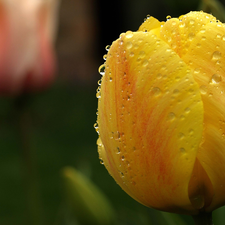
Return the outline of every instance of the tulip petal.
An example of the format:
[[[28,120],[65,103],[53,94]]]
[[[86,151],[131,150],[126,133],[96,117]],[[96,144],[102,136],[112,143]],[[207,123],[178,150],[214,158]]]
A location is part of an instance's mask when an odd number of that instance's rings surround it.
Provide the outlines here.
[[[121,187],[130,195],[138,201],[147,206],[173,212],[198,213],[192,205],[188,195],[188,186],[196,158],[198,147],[201,141],[203,126],[203,106],[199,88],[189,68],[169,46],[151,32],[129,32],[122,34],[120,38],[112,44],[108,54],[105,66],[105,74],[102,78],[101,89],[98,94],[99,99],[98,108],[98,121],[100,138],[98,141],[100,158],[102,158],[107,169]]]
[[[187,53],[190,45],[198,32],[204,32],[205,30],[205,25],[211,22],[216,22],[216,18],[211,15],[208,14],[203,12],[191,12],[187,14],[178,18],[173,18],[167,21],[164,25],[160,30],[160,37],[171,46],[172,49],[182,58],[183,55]]]
[[[167,22],[160,31],[161,36],[180,56],[191,69],[195,80],[196,80],[199,85],[202,96],[202,100],[204,105],[204,126],[203,139],[199,149],[197,157],[199,162],[207,175],[213,187],[214,195],[211,203],[206,209],[210,211],[224,204],[225,200],[224,192],[225,180],[225,167],[224,163],[225,159],[224,149],[225,143],[225,119],[225,98],[224,94],[225,86],[225,68],[225,58],[222,53],[225,52],[225,26],[212,16],[202,12],[194,12],[186,15],[179,19],[173,19]],[[198,176],[199,182],[200,183],[203,176]]]
[[[225,119],[225,92],[224,94],[225,86],[225,54],[224,56],[225,48],[225,25],[218,22],[212,22],[205,25],[204,32],[197,33],[187,52],[182,58],[192,69],[195,79],[199,85],[202,96],[202,100],[204,105],[204,124],[203,140],[198,153],[197,158],[201,163],[212,183],[214,191],[214,196],[211,205],[206,209],[209,211],[213,210],[225,203],[224,186],[225,188]]]
[[[158,28],[166,22],[159,22],[156,18],[152,17],[150,17],[146,19],[144,23],[143,22],[141,26],[140,26],[138,31],[149,32],[151,30]]]

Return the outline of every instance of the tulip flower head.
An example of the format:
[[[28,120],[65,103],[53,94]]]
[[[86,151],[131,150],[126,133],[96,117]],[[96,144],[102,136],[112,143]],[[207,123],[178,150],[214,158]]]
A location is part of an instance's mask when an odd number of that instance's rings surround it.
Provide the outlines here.
[[[209,212],[225,204],[225,25],[209,14],[202,12],[191,12],[178,18],[172,18],[168,17],[166,23],[149,16],[136,32],[129,31],[122,33],[118,39],[112,43],[108,51],[105,63],[100,68],[100,73],[103,75],[97,92],[98,102],[98,115],[96,127],[100,137],[97,142],[100,158],[109,172],[123,190],[136,200],[146,206],[165,211],[193,215],[197,214],[201,211]]]
[[[54,77],[55,63],[52,45],[55,34],[56,18],[56,13],[58,4],[57,0],[2,0],[0,3],[0,30],[1,34],[0,39],[0,94],[17,94],[26,91],[33,91],[41,89],[48,86],[52,82]]]

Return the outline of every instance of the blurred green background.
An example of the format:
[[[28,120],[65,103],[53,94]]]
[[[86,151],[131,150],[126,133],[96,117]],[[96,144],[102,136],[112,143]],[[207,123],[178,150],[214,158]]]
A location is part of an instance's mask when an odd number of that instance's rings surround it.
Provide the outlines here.
[[[34,163],[34,170],[36,186],[36,194],[40,206],[41,224],[45,225],[79,224],[75,217],[68,220],[67,209],[65,201],[61,171],[65,166],[71,166],[79,170],[94,182],[106,195],[116,212],[116,224],[126,225],[169,224],[181,224],[178,218],[173,218],[168,214],[162,214],[158,211],[146,208],[129,197],[115,182],[104,167],[99,162],[96,144],[97,134],[93,127],[96,120],[97,101],[96,96],[97,82],[100,78],[98,68],[103,62],[102,56],[106,53],[105,47],[118,37],[120,33],[129,30],[136,31],[148,13],[160,20],[165,20],[167,15],[175,17],[193,10],[197,10],[200,2],[196,0],[183,1],[177,0],[160,0],[156,1],[150,0],[116,0],[112,1],[94,0],[62,0],[59,11],[59,23],[57,39],[55,44],[58,63],[58,72],[56,81],[52,87],[46,91],[29,96],[27,111],[29,134],[29,141],[32,151],[32,159]],[[7,225],[15,224],[20,225],[29,224],[29,206],[27,206],[27,190],[26,177],[29,172],[24,164],[24,154],[21,148],[20,136],[16,124],[17,115],[14,105],[15,99],[1,97],[0,102],[0,215],[0,224]],[[222,214],[218,212],[217,224],[222,224]],[[187,224],[192,224],[191,218],[182,215]]]

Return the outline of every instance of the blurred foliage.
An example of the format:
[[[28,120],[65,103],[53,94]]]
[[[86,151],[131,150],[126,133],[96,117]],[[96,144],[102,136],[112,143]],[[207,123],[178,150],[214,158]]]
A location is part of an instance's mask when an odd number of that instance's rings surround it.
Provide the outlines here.
[[[67,205],[70,212],[71,217],[74,217],[80,224],[85,225],[112,225],[115,220],[115,213],[110,203],[107,198],[97,186],[83,174],[77,170],[71,167],[65,167],[62,171],[62,175],[64,186],[64,191]]]

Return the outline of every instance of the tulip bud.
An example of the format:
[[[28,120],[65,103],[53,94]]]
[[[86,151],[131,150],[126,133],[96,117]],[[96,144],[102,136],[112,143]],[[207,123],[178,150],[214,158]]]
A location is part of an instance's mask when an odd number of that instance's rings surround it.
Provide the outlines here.
[[[101,84],[97,91],[98,103],[98,115],[96,128],[99,134],[99,138],[97,142],[100,158],[109,172],[124,191],[139,202],[149,207],[169,212],[197,215],[201,211],[209,212],[225,204],[225,69],[225,25],[209,14],[202,12],[191,12],[178,18],[167,17],[167,22],[160,22],[152,17],[148,17],[136,33],[129,31],[120,35],[119,39],[113,42],[108,52],[106,61],[100,69],[102,75]]]
[[[58,4],[58,0],[42,0],[38,1],[22,0],[4,0],[0,2],[0,30],[1,34],[0,41],[0,94],[14,95],[26,91],[34,91],[45,88],[50,85],[54,78],[55,64],[54,54],[52,45],[55,34],[56,20],[56,16]]]

